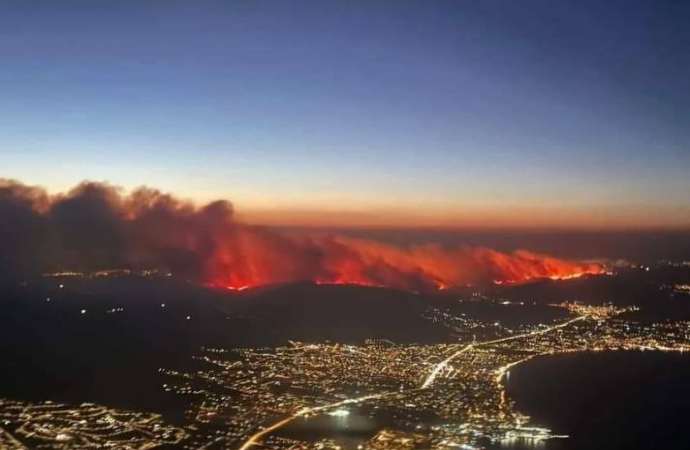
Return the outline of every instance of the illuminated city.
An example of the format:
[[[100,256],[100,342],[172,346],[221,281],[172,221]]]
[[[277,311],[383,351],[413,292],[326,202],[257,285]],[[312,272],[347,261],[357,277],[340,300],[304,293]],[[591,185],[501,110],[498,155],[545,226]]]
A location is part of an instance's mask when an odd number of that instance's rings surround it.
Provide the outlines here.
[[[308,0],[204,0],[182,1],[0,0],[0,450],[689,450],[690,441],[690,0],[418,0],[392,1]]]
[[[477,442],[482,438],[497,441],[521,439],[537,441],[565,436],[554,436],[546,429],[529,426],[529,419],[515,411],[503,388],[503,381],[513,366],[538,356],[581,351],[631,350],[690,351],[690,323],[640,326],[615,318],[618,314],[631,310],[604,306],[587,307],[582,305],[561,304],[577,316],[565,322],[517,330],[505,330],[506,337],[490,340],[432,346],[404,346],[381,342],[372,342],[361,346],[294,343],[289,346],[272,349],[206,349],[197,357],[209,365],[207,369],[192,374],[160,369],[172,379],[165,387],[181,395],[198,394],[203,400],[195,419],[209,429],[231,427],[222,437],[210,433],[214,440],[221,440],[231,447],[244,439],[243,450],[262,443],[275,449],[308,448],[340,448],[326,441],[302,442],[273,434],[294,420],[306,420],[318,414],[338,414],[346,417],[349,409],[357,409],[361,413],[386,414],[394,418],[391,426],[363,444],[361,448],[403,448],[398,439],[408,439],[420,448],[448,449],[455,448],[482,448]],[[399,438],[386,439],[389,434]]]
[[[278,347],[200,347],[192,358],[194,371],[161,366],[157,371],[161,391],[186,400],[185,424],[174,426],[155,414],[113,409],[89,403],[71,405],[50,402],[34,403],[3,400],[0,406],[3,445],[9,448],[30,448],[36,444],[48,448],[119,448],[144,449],[171,446],[187,449],[211,448],[247,450],[252,448],[289,449],[397,449],[402,448],[483,449],[487,443],[527,442],[533,445],[550,440],[569,438],[532,423],[531,418],[517,410],[505,387],[513,368],[532,359],[560,354],[620,351],[690,352],[690,321],[644,323],[624,318],[641,310],[636,306],[595,305],[566,301],[546,306],[561,316],[546,322],[526,322],[516,326],[472,318],[462,311],[468,305],[489,305],[493,308],[515,308],[512,314],[532,311],[530,304],[473,293],[469,298],[458,298],[440,306],[427,307],[420,319],[453,333],[454,339],[440,344],[404,344],[373,337],[358,344],[344,343],[289,341]],[[329,437],[301,439],[290,434],[291,427],[329,419],[336,429],[362,417],[377,424],[377,429],[355,443]],[[71,279],[126,279],[133,274],[107,270],[96,274],[45,274],[46,279],[64,280],[55,287],[62,292]],[[167,279],[171,275],[144,271],[136,276]],[[106,309],[104,314],[125,313],[124,307]]]

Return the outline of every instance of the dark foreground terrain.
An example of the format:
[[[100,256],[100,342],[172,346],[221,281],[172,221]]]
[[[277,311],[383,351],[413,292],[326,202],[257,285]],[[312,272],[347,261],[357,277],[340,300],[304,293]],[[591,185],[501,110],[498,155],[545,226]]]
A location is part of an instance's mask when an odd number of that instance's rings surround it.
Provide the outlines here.
[[[423,295],[378,288],[300,283],[235,292],[207,289],[170,277],[117,276],[93,278],[47,278],[1,284],[0,295],[0,399],[38,403],[48,401],[77,405],[86,402],[124,410],[160,413],[168,424],[188,430],[210,399],[163,388],[170,378],[160,368],[188,373],[207,370],[197,357],[201,349],[264,348],[273,349],[299,342],[355,346],[377,342],[410,348],[494,339],[547,323],[559,323],[573,317],[565,310],[548,304],[577,300],[595,305],[605,301],[622,308],[635,304],[642,308],[621,316],[640,324],[662,321],[682,322],[690,318],[690,297],[673,287],[688,279],[688,268],[660,265],[649,269],[628,269],[616,275],[509,287],[489,287]],[[616,449],[649,448],[689,449],[690,439],[683,432],[683,425],[690,416],[686,378],[690,375],[690,362],[685,355],[653,352],[586,353],[541,357],[513,369],[506,387],[518,410],[533,417],[531,422],[572,437],[539,444],[551,449],[599,448]],[[363,408],[359,420],[354,409],[346,433],[325,414],[316,422],[291,425],[279,434],[289,439],[329,439],[354,433],[355,439],[340,442],[364,443],[389,423],[387,418]],[[533,448],[528,440],[497,443],[483,442],[489,448]],[[232,448],[227,442],[216,448]],[[169,442],[161,447],[177,448]]]

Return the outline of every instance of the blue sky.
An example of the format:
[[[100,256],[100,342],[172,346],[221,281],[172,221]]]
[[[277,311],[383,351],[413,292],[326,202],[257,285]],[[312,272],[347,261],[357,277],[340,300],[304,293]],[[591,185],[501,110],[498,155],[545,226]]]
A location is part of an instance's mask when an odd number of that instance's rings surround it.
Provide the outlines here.
[[[162,2],[23,1],[0,2],[0,175],[61,191],[88,177],[130,187],[147,184],[197,200],[228,197],[252,220],[300,222],[330,215],[331,219],[377,223],[540,225],[690,225],[690,51],[690,5],[679,2],[594,1],[310,2]]]

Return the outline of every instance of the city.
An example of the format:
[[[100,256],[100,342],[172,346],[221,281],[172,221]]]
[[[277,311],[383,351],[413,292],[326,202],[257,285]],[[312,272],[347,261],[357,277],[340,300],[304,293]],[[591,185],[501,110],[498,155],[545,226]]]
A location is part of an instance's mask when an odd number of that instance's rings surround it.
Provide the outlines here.
[[[188,449],[239,449],[263,448],[280,449],[398,449],[402,448],[481,449],[489,443],[534,442],[567,437],[531,423],[530,418],[516,410],[505,388],[513,367],[534,358],[574,352],[639,351],[674,352],[690,351],[690,322],[680,321],[641,323],[624,318],[640,309],[634,306],[592,305],[570,302],[549,305],[562,311],[565,317],[546,323],[529,323],[512,328],[496,322],[486,323],[455,313],[452,303],[445,310],[430,306],[423,318],[441,327],[457,330],[460,324],[468,330],[455,343],[425,344],[398,344],[386,339],[369,339],[359,344],[290,341],[288,346],[251,348],[202,347],[193,358],[194,371],[160,367],[161,390],[187,400],[186,425],[173,426],[156,414],[113,409],[89,403],[74,405],[3,400],[0,406],[3,445],[9,448],[31,448],[34,444],[48,448],[119,448],[144,449],[171,446]],[[330,420],[336,437],[338,427],[348,428],[348,421],[363,420],[375,424],[367,436],[344,441],[335,437],[306,438],[290,430],[319,420]],[[485,297],[457,300],[458,306],[466,302],[491,302],[506,307],[513,302]],[[530,308],[523,303],[517,308]]]
[[[690,1],[660,0],[383,1],[317,0],[274,1],[9,0],[0,2],[0,450],[690,450],[690,125]]]

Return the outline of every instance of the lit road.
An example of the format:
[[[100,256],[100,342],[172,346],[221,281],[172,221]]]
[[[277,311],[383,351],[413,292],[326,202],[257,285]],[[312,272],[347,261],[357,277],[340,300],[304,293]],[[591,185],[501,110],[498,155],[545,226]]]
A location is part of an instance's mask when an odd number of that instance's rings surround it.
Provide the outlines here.
[[[425,389],[431,386],[439,374],[447,367],[450,362],[461,354],[466,352],[473,348],[476,344],[469,344],[456,352],[452,354],[447,358],[436,365],[421,386],[421,389]]]
[[[425,389],[431,386],[440,373],[447,367],[449,363],[460,355],[472,349],[477,347],[521,339],[526,337],[549,333],[557,329],[566,327],[576,322],[586,318],[589,316],[583,315],[554,326],[528,333],[477,343],[470,344],[463,347],[436,365],[422,384],[420,388]]]
[[[386,392],[378,394],[372,394],[360,397],[348,399],[333,403],[315,407],[301,409],[293,415],[279,421],[251,436],[238,450],[246,450],[255,445],[259,445],[262,439],[278,429],[286,425],[297,418],[346,405],[357,404],[369,400],[376,399],[399,393],[397,392]]]
[[[273,432],[281,428],[296,419],[310,414],[317,413],[347,405],[357,404],[369,400],[381,398],[400,393],[389,391],[377,394],[372,394],[356,398],[352,398],[329,404],[308,408],[304,408],[289,416],[259,431],[250,437],[238,450],[247,450],[256,445],[260,445],[262,440]],[[444,369],[448,367],[449,363],[462,354],[474,348],[523,338],[548,333],[560,328],[564,328],[589,316],[583,315],[554,326],[528,333],[476,343],[466,345],[436,365],[434,367],[419,389],[427,389],[433,384],[435,380]]]
[[[27,448],[23,444],[13,437],[13,435],[8,432],[4,429],[0,427],[0,448],[11,450],[26,450]]]

